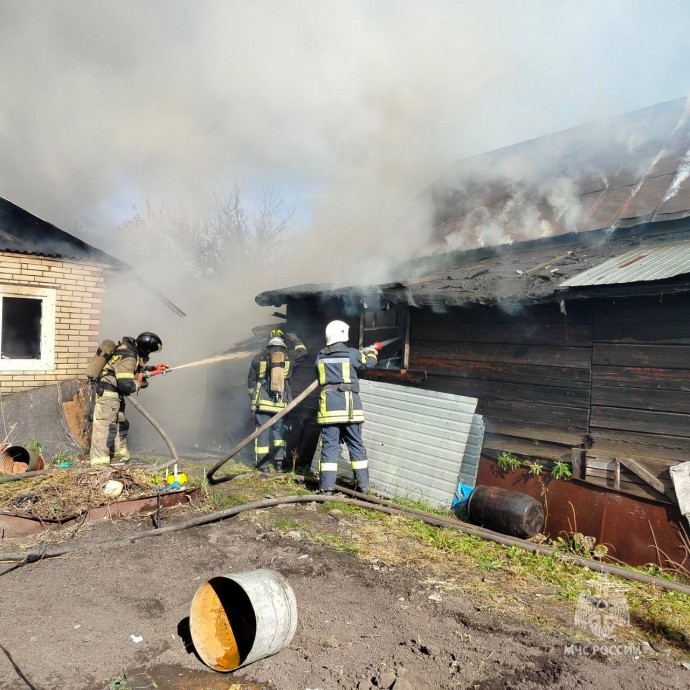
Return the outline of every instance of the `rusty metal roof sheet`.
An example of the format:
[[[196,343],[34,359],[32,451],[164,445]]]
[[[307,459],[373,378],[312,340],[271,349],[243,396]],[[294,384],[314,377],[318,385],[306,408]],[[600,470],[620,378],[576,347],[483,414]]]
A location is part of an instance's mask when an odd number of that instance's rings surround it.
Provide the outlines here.
[[[440,246],[447,244],[466,249],[500,241],[520,241],[541,236],[630,226],[690,216],[690,114],[685,99],[677,99],[612,118],[524,142],[461,161],[454,170],[433,183],[431,194],[435,212],[433,241]]]
[[[690,241],[676,241],[652,245],[642,246],[610,259],[601,264],[572,277],[560,284],[560,288],[584,286],[605,285],[661,280],[684,274],[690,273]]]

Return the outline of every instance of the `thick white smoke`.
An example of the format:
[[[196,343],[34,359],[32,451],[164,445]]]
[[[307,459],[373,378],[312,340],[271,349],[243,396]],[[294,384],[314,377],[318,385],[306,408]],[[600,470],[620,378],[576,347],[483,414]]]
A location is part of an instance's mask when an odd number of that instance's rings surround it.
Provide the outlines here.
[[[378,281],[385,278],[392,263],[430,249],[430,210],[421,194],[451,163],[470,155],[682,95],[688,59],[688,13],[684,2],[583,1],[463,2],[452,0],[253,0],[101,0],[4,0],[0,6],[0,195],[130,262],[190,314],[184,321],[172,316],[135,286],[129,294],[114,286],[104,314],[104,336],[115,337],[148,329],[162,331],[171,363],[216,352],[249,335],[248,325],[263,320],[252,311],[255,293],[293,283]],[[261,262],[245,261],[241,271],[233,266],[212,290],[184,270],[188,259],[144,235],[136,243],[116,229],[138,209],[176,206],[206,214],[214,192],[230,189],[237,181],[256,198],[255,188],[272,181],[295,210],[282,260],[267,271]],[[566,182],[548,191],[555,208],[570,193]],[[535,220],[529,212],[520,212],[525,225]]]

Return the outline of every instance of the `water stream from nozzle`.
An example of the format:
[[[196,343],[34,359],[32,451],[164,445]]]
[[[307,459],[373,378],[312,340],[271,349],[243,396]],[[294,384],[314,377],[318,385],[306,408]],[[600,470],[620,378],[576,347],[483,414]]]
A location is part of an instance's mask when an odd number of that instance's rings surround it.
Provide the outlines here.
[[[217,362],[237,359],[246,358],[254,355],[255,351],[240,351],[211,357],[172,367],[167,371],[173,371],[188,368],[212,364]]]

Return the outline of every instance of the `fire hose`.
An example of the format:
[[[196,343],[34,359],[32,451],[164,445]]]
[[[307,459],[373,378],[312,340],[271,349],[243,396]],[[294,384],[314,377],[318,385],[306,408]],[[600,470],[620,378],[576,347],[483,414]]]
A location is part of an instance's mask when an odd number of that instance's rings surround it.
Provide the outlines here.
[[[391,502],[355,492],[338,485],[337,489],[355,498],[319,495],[296,495],[258,501],[190,519],[177,524],[99,543],[92,546],[78,546],[74,545],[36,552],[15,552],[0,554],[0,562],[20,562],[1,572],[0,576],[15,570],[20,566],[75,552],[97,551],[112,546],[122,546],[145,539],[217,522],[250,510],[257,510],[286,504],[338,502],[387,514],[420,518],[425,523],[433,526],[452,529],[506,546],[513,546],[545,556],[560,557],[565,561],[595,571],[654,586],[670,591],[674,591],[690,596],[690,586],[616,566],[596,560],[573,555],[565,555],[552,548],[494,532],[490,530],[402,506],[398,506]]]
[[[220,468],[258,437],[258,436],[271,427],[296,407],[318,387],[319,382],[315,379],[306,389],[291,401],[288,405],[239,443],[223,458],[211,467],[207,474],[207,478],[210,484],[216,484],[231,480],[238,475],[229,475],[217,478],[213,476]]]
[[[152,426],[157,431],[168,447],[174,462],[179,461],[179,457],[175,447],[172,441],[168,435],[160,425],[140,403],[131,396],[128,401]]]
[[[315,380],[303,391],[279,412],[233,448],[227,455],[210,468],[207,474],[207,478],[210,484],[217,484],[234,479],[237,475],[228,475],[223,477],[217,478],[213,476],[221,467],[257,438],[265,431],[271,427],[296,407],[311,393],[317,388],[319,384],[318,380]],[[371,348],[378,352],[385,346],[399,340],[400,336],[383,341],[375,343],[364,350]]]

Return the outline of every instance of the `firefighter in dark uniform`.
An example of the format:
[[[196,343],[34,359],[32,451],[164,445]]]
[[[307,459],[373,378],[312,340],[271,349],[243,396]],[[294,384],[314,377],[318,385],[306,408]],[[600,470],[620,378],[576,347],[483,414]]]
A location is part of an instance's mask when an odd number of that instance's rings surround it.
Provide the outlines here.
[[[361,431],[364,415],[360,398],[357,371],[362,372],[377,364],[377,349],[375,345],[359,350],[348,347],[349,327],[344,321],[333,321],[327,325],[325,333],[327,346],[318,353],[315,364],[319,384],[322,386],[320,394],[317,421],[321,428],[321,452],[319,489],[321,493],[331,494],[335,486],[340,443],[344,441],[348,448],[351,464],[358,490],[365,492],[368,488],[368,462]]]
[[[308,354],[305,346],[299,338],[293,333],[284,334],[282,330],[276,329],[271,331],[267,347],[253,358],[248,375],[248,388],[256,429],[263,425],[284,408],[292,400],[289,383],[295,365]],[[255,462],[258,470],[267,470],[271,467],[280,473],[289,469],[285,466],[286,440],[289,425],[286,416],[271,427],[260,434],[255,441]],[[290,346],[289,350],[286,341]]]
[[[103,465],[115,461],[128,462],[130,456],[127,446],[127,437],[129,425],[125,415],[125,398],[148,384],[147,375],[167,369],[169,365],[145,366],[151,354],[162,349],[162,341],[157,335],[145,331],[136,338],[124,337],[114,349],[96,382],[96,392],[90,452],[90,465]]]

